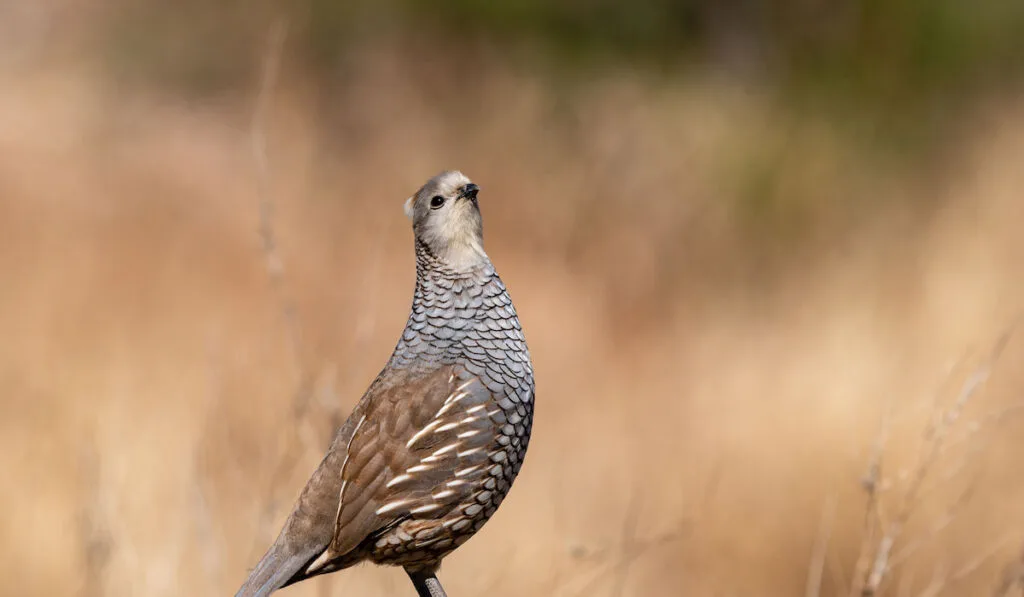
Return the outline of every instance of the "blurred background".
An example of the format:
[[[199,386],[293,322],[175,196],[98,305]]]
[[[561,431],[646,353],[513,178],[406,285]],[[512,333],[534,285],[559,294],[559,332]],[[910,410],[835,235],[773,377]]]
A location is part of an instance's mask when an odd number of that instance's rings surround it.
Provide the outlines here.
[[[511,291],[534,355],[538,387],[535,434],[523,472],[498,514],[467,546],[448,558],[440,575],[450,595],[922,596],[1019,594],[1024,559],[1023,339],[1011,332],[1024,300],[1024,77],[1024,3],[1011,1],[715,0],[325,1],[3,0],[0,13],[0,554],[4,596],[231,595],[274,536],[333,433],[386,360],[406,319],[413,285],[412,235],[401,204],[429,175],[456,167],[480,183],[488,250]],[[365,566],[290,587],[286,595],[410,595],[402,572]]]

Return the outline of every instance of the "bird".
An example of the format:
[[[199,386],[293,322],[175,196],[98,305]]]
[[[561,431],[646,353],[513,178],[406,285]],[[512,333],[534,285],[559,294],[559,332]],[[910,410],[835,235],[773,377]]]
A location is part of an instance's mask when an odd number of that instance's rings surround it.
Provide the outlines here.
[[[507,290],[484,249],[482,218],[478,199],[479,187],[459,171],[449,170],[432,177],[404,203],[404,211],[413,224],[417,280],[408,321],[389,360],[335,434],[326,454],[301,492],[280,533],[237,592],[235,597],[265,597],[277,590],[312,577],[341,570],[363,562],[403,567],[420,597],[447,597],[436,574],[443,559],[477,532],[495,512],[508,493],[523,463],[532,430],[535,386],[532,361],[518,316]]]

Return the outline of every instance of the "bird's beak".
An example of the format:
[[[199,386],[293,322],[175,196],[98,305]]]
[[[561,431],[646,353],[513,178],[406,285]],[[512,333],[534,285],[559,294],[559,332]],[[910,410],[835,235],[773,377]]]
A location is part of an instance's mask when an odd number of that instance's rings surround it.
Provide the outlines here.
[[[473,183],[469,183],[464,186],[462,191],[459,196],[459,198],[466,198],[471,200],[474,204],[477,200],[477,195],[479,191],[479,186]]]

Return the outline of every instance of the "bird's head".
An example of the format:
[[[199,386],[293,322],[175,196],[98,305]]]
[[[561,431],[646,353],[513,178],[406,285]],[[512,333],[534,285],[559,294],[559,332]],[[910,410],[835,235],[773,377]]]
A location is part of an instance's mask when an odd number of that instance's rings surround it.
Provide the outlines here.
[[[487,256],[483,249],[482,220],[477,200],[478,187],[459,171],[445,171],[433,177],[411,197],[405,202],[405,213],[412,220],[415,238],[428,248],[432,253],[454,269],[461,271],[472,269],[486,262]]]

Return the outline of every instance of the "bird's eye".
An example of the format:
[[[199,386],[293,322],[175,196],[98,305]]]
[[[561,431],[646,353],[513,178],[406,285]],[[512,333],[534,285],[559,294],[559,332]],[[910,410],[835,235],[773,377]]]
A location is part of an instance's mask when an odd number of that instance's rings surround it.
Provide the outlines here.
[[[431,199],[430,203],[431,207],[436,209],[440,207],[444,204],[445,200],[444,196],[436,195]]]

